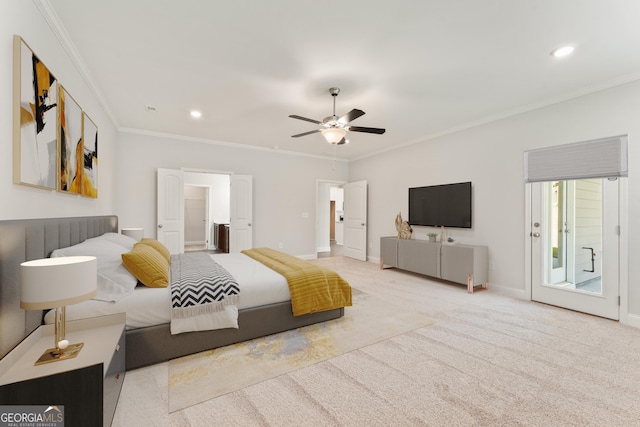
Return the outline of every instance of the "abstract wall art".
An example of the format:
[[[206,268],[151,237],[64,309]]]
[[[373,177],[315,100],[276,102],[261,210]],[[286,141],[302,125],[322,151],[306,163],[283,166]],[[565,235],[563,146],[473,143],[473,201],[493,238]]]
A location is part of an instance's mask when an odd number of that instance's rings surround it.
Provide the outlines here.
[[[56,170],[57,156],[57,89],[58,83],[55,77],[30,48],[19,36],[14,36],[14,182],[53,190],[57,188]]]
[[[98,129],[95,123],[89,117],[86,113],[83,113],[83,173],[82,190],[81,194],[85,196],[96,198],[98,197]]]
[[[76,194],[82,194],[82,180],[84,159],[83,150],[83,143],[82,126],[83,114],[82,110],[75,100],[70,96],[64,87],[60,85],[58,96],[58,145],[59,149],[58,178],[58,189],[62,192],[66,192]]]
[[[98,128],[64,86],[60,84],[49,70],[20,36],[14,34],[14,122],[13,182],[20,184],[94,198],[98,198]]]

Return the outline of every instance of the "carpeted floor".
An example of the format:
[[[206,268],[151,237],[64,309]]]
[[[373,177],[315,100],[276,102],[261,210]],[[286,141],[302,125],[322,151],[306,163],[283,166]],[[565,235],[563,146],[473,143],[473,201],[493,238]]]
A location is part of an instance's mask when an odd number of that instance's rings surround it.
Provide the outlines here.
[[[168,362],[127,372],[113,426],[332,426],[472,425],[477,426],[640,426],[640,330],[616,322],[536,303],[501,296],[490,291],[468,294],[463,286],[432,281],[420,276],[393,270],[380,271],[376,265],[339,257],[316,261],[339,272],[356,288],[368,294],[406,308],[427,313],[436,323],[366,346],[172,413],[168,409]]]
[[[341,318],[188,356],[169,361],[169,411],[173,412],[193,405],[296,370],[430,324],[435,321],[418,310],[408,310],[378,298],[353,289],[353,306],[345,308],[345,315]]]

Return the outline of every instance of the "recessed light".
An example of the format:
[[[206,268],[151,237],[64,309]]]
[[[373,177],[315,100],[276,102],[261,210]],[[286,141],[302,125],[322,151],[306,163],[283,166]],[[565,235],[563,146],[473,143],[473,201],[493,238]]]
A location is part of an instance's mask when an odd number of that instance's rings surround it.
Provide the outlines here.
[[[566,45],[568,46],[563,46],[552,50],[550,54],[555,57],[564,57],[570,54],[574,51],[574,47],[572,46]]]
[[[190,113],[191,117],[196,118],[200,118],[202,115],[201,111],[193,110]]]

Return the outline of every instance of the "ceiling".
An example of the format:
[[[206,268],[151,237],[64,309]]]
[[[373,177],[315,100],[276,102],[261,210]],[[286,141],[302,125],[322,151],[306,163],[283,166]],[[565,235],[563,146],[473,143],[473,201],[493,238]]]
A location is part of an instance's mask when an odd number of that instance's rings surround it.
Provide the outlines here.
[[[177,135],[198,139],[250,145],[330,157],[351,160],[451,132],[640,78],[640,2],[636,0],[401,0],[381,2],[368,0],[273,0],[215,1],[193,0],[36,0],[117,126],[124,130]],[[319,133],[295,139],[291,135],[316,129],[316,125],[287,117],[294,114],[320,120],[332,113],[332,98],[327,90],[334,85],[342,89],[336,100],[336,112],[339,116],[356,107],[367,112],[352,125],[387,128],[384,135],[350,132],[348,144],[336,147],[326,143]],[[561,60],[550,55],[552,49],[568,44],[576,47],[573,54]],[[188,114],[193,108],[203,112],[197,121]],[[156,113],[148,112],[146,106],[156,107]]]

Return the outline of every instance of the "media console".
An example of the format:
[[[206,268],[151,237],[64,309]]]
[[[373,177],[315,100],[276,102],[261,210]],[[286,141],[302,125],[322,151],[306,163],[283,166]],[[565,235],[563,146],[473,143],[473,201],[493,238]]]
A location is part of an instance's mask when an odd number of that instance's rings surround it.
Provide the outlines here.
[[[432,242],[427,240],[407,239],[399,239],[395,237],[381,237],[380,244],[380,268],[393,267],[461,284],[466,284],[469,293],[473,293],[475,286],[479,286],[483,289],[487,289],[488,273],[488,247],[481,246]]]

